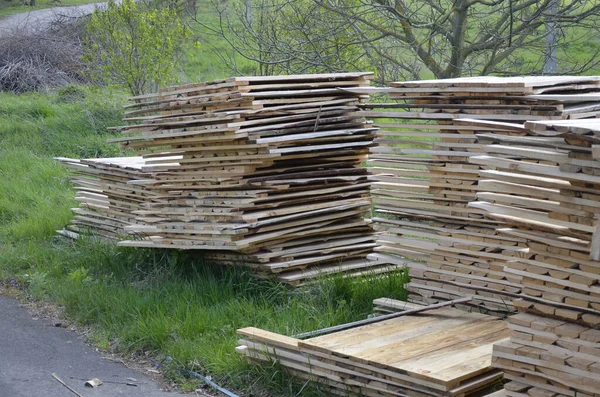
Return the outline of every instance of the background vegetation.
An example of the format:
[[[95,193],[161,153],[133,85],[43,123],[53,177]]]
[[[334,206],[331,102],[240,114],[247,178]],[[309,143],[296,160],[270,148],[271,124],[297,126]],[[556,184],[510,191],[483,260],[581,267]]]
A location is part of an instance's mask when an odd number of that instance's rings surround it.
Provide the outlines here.
[[[380,83],[403,79],[438,78],[481,75],[570,74],[597,73],[600,59],[600,39],[597,34],[600,24],[600,3],[575,0],[347,0],[328,1],[324,0],[250,0],[221,2],[211,1],[215,18],[208,20],[203,15],[196,19],[205,33],[221,37],[239,54],[258,63],[262,73],[287,73],[368,69],[374,71]]]
[[[216,267],[204,262],[199,253],[118,248],[90,238],[75,242],[56,237],[55,231],[68,223],[74,203],[68,172],[51,159],[55,156],[82,158],[127,155],[105,141],[112,136],[107,127],[119,125],[127,92],[137,93],[154,89],[157,84],[221,79],[233,75],[360,70],[376,70],[380,83],[401,77],[426,78],[454,68],[453,47],[437,35],[435,21],[446,30],[453,20],[453,3],[470,4],[464,28],[464,45],[471,45],[488,33],[500,46],[473,60],[465,59],[459,74],[481,74],[483,62],[498,59],[503,49],[508,56],[482,72],[520,74],[541,70],[540,54],[513,48],[519,38],[539,34],[534,48],[544,52],[545,26],[539,25],[521,36],[506,36],[530,15],[525,7],[506,28],[495,28],[511,6],[543,4],[554,1],[464,1],[426,0],[409,2],[417,8],[402,17],[402,1],[345,1],[322,3],[316,0],[233,0],[223,1],[145,0],[122,10],[113,5],[109,13],[35,29],[0,34],[0,91],[0,110],[0,287],[21,288],[27,296],[60,304],[72,320],[91,329],[90,337],[100,347],[127,356],[155,360],[171,378],[190,388],[196,384],[179,376],[178,366],[214,376],[217,381],[247,394],[295,395],[298,391],[277,368],[251,368],[234,353],[237,327],[255,326],[289,335],[367,317],[371,310],[371,300],[379,297],[404,298],[405,272],[356,280],[333,278],[294,291],[274,282],[256,280],[242,269]],[[569,59],[585,73],[597,73],[598,38],[589,35],[599,26],[595,3],[574,2],[574,9],[590,15],[561,29],[557,41],[570,47],[556,56]],[[0,16],[27,9],[16,0],[0,0]],[[407,46],[404,22],[411,19],[418,31]],[[320,393],[317,387],[302,388],[303,395]],[[56,4],[47,0],[38,0],[35,9]],[[99,86],[88,85],[91,77],[102,77]],[[425,63],[428,53],[440,66]],[[74,4],[85,0],[63,0],[60,4]],[[499,8],[497,13],[484,10],[487,5]],[[139,63],[127,55],[137,53]],[[425,50],[418,54],[417,43]]]
[[[108,82],[125,86],[135,96],[150,91],[155,91],[158,87],[167,85],[173,81],[174,70],[188,37],[188,31],[179,17],[177,8],[168,3],[155,5],[146,4],[142,2],[138,3],[133,0],[123,0],[118,4],[110,0],[105,10],[94,12],[87,23],[83,58],[87,65],[88,72],[96,82]]]

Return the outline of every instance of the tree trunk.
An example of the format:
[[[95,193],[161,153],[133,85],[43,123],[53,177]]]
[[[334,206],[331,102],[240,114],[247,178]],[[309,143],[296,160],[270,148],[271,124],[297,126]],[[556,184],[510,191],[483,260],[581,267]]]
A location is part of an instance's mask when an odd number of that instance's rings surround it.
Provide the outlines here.
[[[558,11],[559,4],[559,0],[551,0],[548,11],[548,21],[546,24],[546,51],[545,62],[543,68],[543,74],[553,74],[557,72],[557,42],[558,38],[557,31],[557,25],[554,17]]]
[[[245,0],[245,4],[246,10],[245,17],[247,25],[250,26],[252,25],[252,0]]]
[[[452,47],[451,56],[448,64],[441,77],[438,78],[451,78],[460,77],[462,74],[465,60],[464,55],[465,34],[467,26],[468,10],[464,0],[457,0],[455,4],[452,19]]]

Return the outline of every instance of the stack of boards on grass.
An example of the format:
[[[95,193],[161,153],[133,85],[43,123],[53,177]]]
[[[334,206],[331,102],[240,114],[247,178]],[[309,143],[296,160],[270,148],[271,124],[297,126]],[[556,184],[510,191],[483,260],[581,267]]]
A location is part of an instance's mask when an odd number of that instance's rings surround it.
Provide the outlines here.
[[[526,239],[527,254],[515,258],[506,264],[506,272],[523,277],[522,297],[513,304],[522,312],[510,319],[511,341],[497,345],[494,352],[495,365],[505,370],[507,378],[513,381],[507,388],[507,394],[517,396],[535,393],[551,396],[600,396],[600,262],[595,255],[598,245],[598,227],[600,223],[600,162],[594,147],[600,143],[600,119],[584,120],[542,121],[527,122],[524,127],[528,135],[507,140],[502,136],[488,136],[484,155],[472,157],[471,162],[484,168],[477,198],[470,206],[486,211],[489,217],[503,222],[502,234]]]
[[[154,192],[143,187],[130,184],[131,181],[138,180],[149,176],[141,170],[145,163],[143,157],[123,157],[121,158],[104,158],[80,160],[67,158],[54,158],[73,171],[72,181],[76,191],[75,200],[79,203],[79,207],[72,209],[74,216],[69,225],[58,231],[59,234],[76,239],[82,233],[92,232],[98,236],[109,239],[118,239],[128,235],[124,227],[137,223],[135,212],[145,209],[145,204],[158,198]]]
[[[207,259],[214,262],[249,266],[259,276],[276,278],[289,284],[298,285],[308,279],[327,274],[342,272],[349,275],[390,271],[394,267],[365,260],[375,245],[373,230],[364,218],[370,210],[368,171],[362,166],[373,143],[375,129],[359,113],[358,105],[369,97],[343,90],[367,87],[373,75],[369,73],[334,74],[231,78],[226,80],[168,88],[154,94],[135,97],[126,108],[126,126],[115,128],[125,135],[112,140],[142,156],[141,176],[129,181],[130,186],[152,193],[140,208],[133,209],[134,221],[122,228],[136,237],[118,244],[125,246],[208,250]]]
[[[408,264],[412,282],[408,285],[411,301],[429,303],[473,295],[472,303],[492,313],[502,314],[513,311],[512,301],[521,293],[522,273],[504,271],[505,263],[527,251],[527,238],[518,234],[498,233],[504,220],[490,217],[484,208],[467,206],[481,189],[478,183],[481,178],[479,172],[487,165],[470,162],[470,158],[483,154],[487,135],[505,135],[507,141],[527,134],[519,124],[527,121],[577,119],[595,117],[600,113],[600,79],[596,77],[536,77],[504,78],[484,77],[392,83],[388,91],[393,103],[367,104],[362,116],[375,119],[375,125],[381,128],[377,133],[377,146],[372,149],[369,162],[377,175],[372,190],[375,212],[375,229],[383,233],[378,238],[377,253],[370,257],[378,263]]]
[[[505,322],[495,317],[451,308],[441,308],[417,314],[403,316],[304,340],[297,339],[254,328],[245,328],[237,331],[243,337],[236,350],[253,362],[267,362],[276,361],[286,370],[300,379],[314,381],[334,394],[343,395],[431,397],[438,396],[468,396],[481,395],[501,380],[501,372],[491,367],[493,343],[506,340],[508,333]],[[376,305],[390,308],[404,306],[404,302],[385,300]]]

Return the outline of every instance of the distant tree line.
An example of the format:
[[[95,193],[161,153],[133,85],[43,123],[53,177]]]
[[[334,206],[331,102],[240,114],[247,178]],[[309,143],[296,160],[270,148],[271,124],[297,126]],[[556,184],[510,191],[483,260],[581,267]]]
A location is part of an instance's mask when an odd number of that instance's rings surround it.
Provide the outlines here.
[[[209,46],[216,37],[220,43],[226,42],[231,51],[218,51],[222,63],[215,68],[237,74],[236,63],[240,56],[255,62],[257,74],[267,75],[274,74],[374,70],[379,83],[397,80],[483,75],[586,74],[600,71],[600,1],[570,0],[205,0],[197,5],[195,0],[124,0],[120,3],[110,0],[105,8],[80,18],[59,19],[49,26],[20,29],[0,36],[0,89],[18,92],[54,87],[75,82],[91,82],[123,85],[136,95],[173,82],[181,56],[193,30]]]

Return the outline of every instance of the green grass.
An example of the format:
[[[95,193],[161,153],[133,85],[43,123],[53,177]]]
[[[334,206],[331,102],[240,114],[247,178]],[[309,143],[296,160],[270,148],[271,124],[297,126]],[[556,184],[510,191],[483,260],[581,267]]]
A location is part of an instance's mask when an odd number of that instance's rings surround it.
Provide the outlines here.
[[[254,326],[288,335],[364,318],[372,311],[372,299],[384,296],[402,299],[405,295],[403,285],[407,279],[406,272],[398,272],[385,277],[369,277],[358,280],[335,278],[295,290],[274,282],[256,280],[242,268],[217,267],[204,262],[200,254],[158,250],[119,248],[90,238],[74,242],[55,236],[55,230],[63,227],[71,217],[70,208],[75,206],[68,173],[50,158],[54,156],[77,157],[99,157],[120,155],[119,149],[104,142],[113,135],[106,132],[106,127],[120,124],[123,95],[118,92],[88,88],[69,87],[57,93],[16,95],[0,92],[0,282],[10,280],[26,286],[26,294],[34,299],[50,301],[65,308],[66,313],[74,322],[92,328],[90,338],[96,345],[125,356],[151,358],[162,364],[162,370],[185,387],[196,387],[198,382],[183,378],[175,368],[182,367],[213,376],[217,382],[247,395],[295,395],[303,385],[292,385],[278,366],[252,367],[235,354],[237,328]],[[321,394],[317,387],[310,386],[303,388],[302,395]]]
[[[15,14],[33,11],[47,8],[78,5],[96,2],[98,0],[36,0],[36,5],[33,7],[27,6],[23,6],[21,0],[0,0],[0,17]]]
[[[224,38],[210,33],[200,26],[197,22],[190,20],[189,24],[193,27],[193,39],[185,46],[180,73],[180,80],[193,82],[214,80],[241,75],[256,75],[258,71],[258,65],[237,53],[227,42]],[[212,1],[200,0],[197,4],[197,12],[195,18],[202,24],[215,27],[218,23],[219,17]]]
[[[54,156],[77,157],[109,157],[119,154],[119,149],[106,143],[108,126],[118,124],[121,117],[120,105],[123,96],[106,91],[68,87],[55,94],[31,94],[19,96],[0,92],[0,179],[2,183],[2,193],[0,197],[0,243],[23,239],[49,237],[56,228],[60,228],[70,218],[69,207],[74,203],[67,172],[50,158]]]
[[[180,366],[213,376],[218,382],[246,393],[269,388],[285,393],[286,383],[270,381],[275,372],[252,369],[233,351],[237,340],[235,329],[254,326],[288,335],[364,318],[371,310],[371,299],[382,296],[403,297],[402,284],[407,280],[402,272],[383,278],[358,281],[339,278],[317,284],[307,289],[291,290],[281,284],[257,280],[242,269],[217,267],[205,264],[200,256],[161,251],[119,249],[90,241],[71,243],[57,240],[40,249],[38,244],[24,244],[4,254],[12,263],[12,274],[25,274],[35,297],[50,299],[66,307],[68,315],[82,324],[93,326],[96,343],[125,355],[149,355],[159,362],[169,356],[173,360],[167,370]]]

